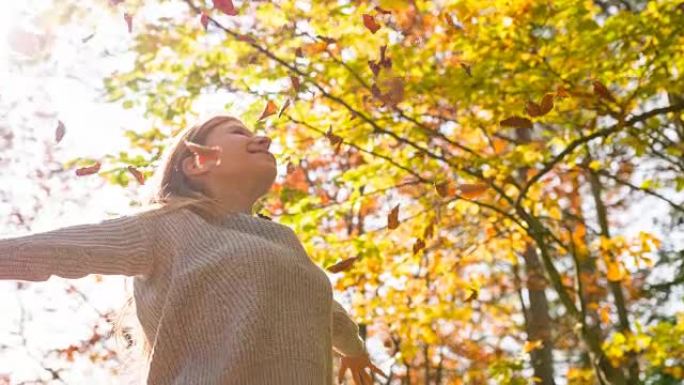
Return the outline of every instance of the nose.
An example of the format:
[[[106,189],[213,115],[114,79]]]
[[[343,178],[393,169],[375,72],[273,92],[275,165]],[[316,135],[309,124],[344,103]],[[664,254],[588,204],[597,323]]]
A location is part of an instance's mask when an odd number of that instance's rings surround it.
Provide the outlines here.
[[[271,143],[271,139],[269,137],[265,136],[260,136],[259,138],[258,136],[257,142],[261,148],[262,147],[268,149]]]

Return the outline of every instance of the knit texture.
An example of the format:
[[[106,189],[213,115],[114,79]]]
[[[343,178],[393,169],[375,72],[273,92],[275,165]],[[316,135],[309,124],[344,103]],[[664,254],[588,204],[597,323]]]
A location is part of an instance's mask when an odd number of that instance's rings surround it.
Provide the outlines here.
[[[226,215],[219,225],[212,225],[187,208],[158,215],[127,215],[90,224],[81,224],[18,237],[0,240],[0,279],[43,281],[54,275],[66,278],[78,278],[91,274],[111,274],[132,276],[137,316],[152,346],[152,353],[147,368],[147,385],[275,385],[333,385],[332,349],[343,355],[355,355],[367,352],[358,333],[358,327],[341,305],[333,299],[331,284],[326,273],[311,260],[296,234],[289,227],[261,217],[240,213]]]

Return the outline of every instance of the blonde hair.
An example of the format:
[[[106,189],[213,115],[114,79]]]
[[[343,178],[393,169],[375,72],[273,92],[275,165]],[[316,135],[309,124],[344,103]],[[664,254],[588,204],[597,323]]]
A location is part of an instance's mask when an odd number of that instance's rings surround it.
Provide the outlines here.
[[[240,120],[230,115],[219,115],[180,131],[175,137],[171,144],[165,148],[163,156],[150,181],[153,188],[146,199],[144,206],[145,210],[141,215],[158,215],[183,208],[191,210],[201,216],[210,223],[218,223],[224,215],[218,205],[218,200],[208,194],[203,186],[193,182],[182,172],[182,161],[187,157],[193,155],[186,145],[185,141],[201,144],[206,144],[206,139],[213,128],[227,121]],[[129,296],[113,322],[112,333],[115,337],[118,352],[125,356],[125,366],[141,364],[149,362],[151,351],[151,344],[138,322],[133,322],[133,327],[124,327],[124,320],[130,318],[135,309],[135,300],[133,294]],[[126,341],[126,349],[134,349],[129,355],[119,346],[122,340]]]

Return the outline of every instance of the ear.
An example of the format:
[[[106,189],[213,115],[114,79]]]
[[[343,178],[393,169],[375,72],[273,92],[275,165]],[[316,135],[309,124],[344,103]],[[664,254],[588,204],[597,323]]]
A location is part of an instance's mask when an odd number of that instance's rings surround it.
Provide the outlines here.
[[[182,171],[186,176],[190,177],[205,174],[209,172],[209,168],[206,164],[198,166],[195,160],[195,155],[191,155],[185,157],[181,162]]]

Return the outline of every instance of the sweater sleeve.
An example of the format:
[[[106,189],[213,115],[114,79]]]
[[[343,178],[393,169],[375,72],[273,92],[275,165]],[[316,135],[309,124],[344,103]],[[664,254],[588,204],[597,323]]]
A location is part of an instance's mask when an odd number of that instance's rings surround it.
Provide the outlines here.
[[[333,317],[333,333],[332,340],[334,349],[345,356],[361,355],[367,352],[363,341],[358,334],[358,326],[351,318],[347,312],[340,303],[333,299],[332,311]]]
[[[83,277],[90,274],[117,275],[146,275],[150,273],[154,263],[153,246],[149,234],[149,222],[137,214],[102,220],[91,224],[80,224],[44,232],[0,240],[0,279],[36,281],[45,281],[53,275],[71,279]]]

